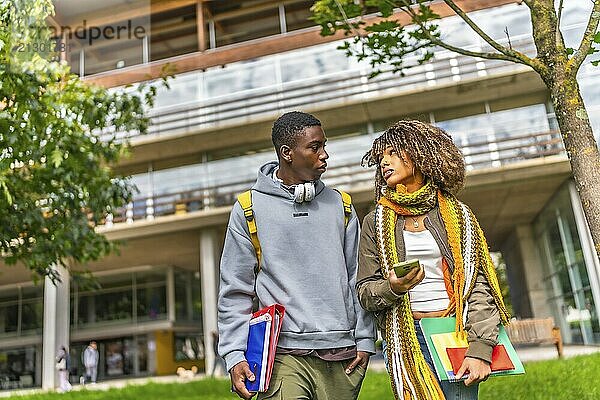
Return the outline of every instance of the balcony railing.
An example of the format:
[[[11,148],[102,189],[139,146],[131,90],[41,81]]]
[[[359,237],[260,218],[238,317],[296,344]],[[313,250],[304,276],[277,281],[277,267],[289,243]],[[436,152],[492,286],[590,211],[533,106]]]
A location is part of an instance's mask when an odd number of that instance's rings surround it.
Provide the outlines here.
[[[139,197],[106,219],[106,226],[121,222],[132,223],[137,220],[150,219],[159,216],[182,214],[193,211],[202,210],[233,204],[238,194],[251,187],[254,182],[254,178],[224,184],[200,186],[194,189],[161,194],[148,197]],[[487,139],[479,141],[473,141],[461,148],[465,158],[466,165],[468,170],[496,167],[529,159],[538,158],[564,153],[562,141],[559,132],[554,130],[544,132],[523,134],[503,138]],[[324,181],[331,186],[347,190],[360,185],[372,183],[374,176],[374,170],[361,167],[359,158],[355,161],[331,167],[324,177]]]
[[[497,60],[485,60],[439,51],[432,62],[406,69],[404,77],[388,69],[373,79],[367,79],[372,70],[369,66],[356,64],[351,70],[347,66],[340,66],[341,71],[313,77],[298,81],[284,82],[215,97],[200,101],[195,101],[180,105],[153,109],[148,112],[151,122],[148,134],[159,136],[165,136],[189,133],[216,126],[225,122],[238,120],[263,114],[271,114],[295,108],[300,108],[317,104],[323,107],[328,103],[335,104],[341,99],[345,102],[359,101],[384,95],[401,93],[453,83],[458,81],[524,70],[524,66]],[[535,49],[531,37],[526,36],[511,40],[512,46],[527,54],[535,53]],[[305,55],[306,58],[314,57],[316,61],[326,60],[331,51],[340,51],[330,48],[325,48],[318,53]],[[138,136],[139,132],[119,132],[116,136],[122,139]],[[273,60],[274,75],[282,75],[280,62]],[[107,132],[100,136],[113,136],[114,132]],[[246,64],[244,68],[252,68],[252,64]],[[296,58],[300,54],[291,54]]]

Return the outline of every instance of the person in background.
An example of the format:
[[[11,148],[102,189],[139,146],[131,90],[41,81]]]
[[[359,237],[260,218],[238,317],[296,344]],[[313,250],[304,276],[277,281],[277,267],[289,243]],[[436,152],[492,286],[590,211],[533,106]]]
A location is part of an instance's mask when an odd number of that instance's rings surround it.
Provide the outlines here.
[[[71,365],[69,352],[65,346],[61,346],[61,347],[57,354],[56,361],[56,369],[58,370],[59,378],[59,386],[58,390],[61,392],[67,392],[71,390],[72,386],[69,381],[69,373]]]
[[[82,355],[82,360],[85,370],[85,375],[84,382],[91,382],[92,384],[96,384],[97,378],[97,370],[99,358],[99,354],[97,348],[97,343],[94,341],[90,341],[89,345],[87,346]]]

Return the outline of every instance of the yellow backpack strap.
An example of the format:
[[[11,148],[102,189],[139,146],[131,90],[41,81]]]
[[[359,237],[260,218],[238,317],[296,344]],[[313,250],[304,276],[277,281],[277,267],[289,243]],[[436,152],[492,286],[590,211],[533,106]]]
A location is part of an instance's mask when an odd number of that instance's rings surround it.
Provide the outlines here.
[[[257,230],[255,218],[254,213],[252,209],[252,202],[251,189],[238,195],[238,200],[243,210],[246,221],[249,231],[252,244],[255,250],[257,261],[256,273],[260,272],[261,246],[257,234]]]
[[[339,190],[336,189],[341,195],[343,203],[345,223],[345,226],[347,226],[350,219],[352,215],[352,199],[350,195],[346,192]]]

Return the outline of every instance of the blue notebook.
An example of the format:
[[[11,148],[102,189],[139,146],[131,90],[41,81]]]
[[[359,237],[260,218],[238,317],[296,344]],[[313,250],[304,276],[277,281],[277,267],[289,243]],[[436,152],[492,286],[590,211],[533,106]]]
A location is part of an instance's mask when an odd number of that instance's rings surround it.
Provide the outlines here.
[[[251,370],[255,376],[255,380],[253,382],[246,380],[245,385],[249,392],[265,392],[269,387],[279,334],[282,324],[285,308],[277,303],[260,310],[253,314],[249,324],[249,331],[246,351],[245,356]]]
[[[268,362],[269,346],[272,320],[270,314],[264,314],[254,318],[250,322],[248,340],[246,354],[246,359],[252,372],[256,376],[253,382],[246,379],[246,388],[251,392],[265,391],[265,380]]]

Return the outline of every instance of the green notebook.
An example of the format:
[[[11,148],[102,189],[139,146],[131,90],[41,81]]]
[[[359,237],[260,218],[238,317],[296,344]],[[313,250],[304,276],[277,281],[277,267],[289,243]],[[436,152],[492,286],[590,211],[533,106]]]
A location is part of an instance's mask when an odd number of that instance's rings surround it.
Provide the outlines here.
[[[457,365],[461,362],[457,357],[464,357],[465,350],[468,345],[465,339],[461,340],[454,335],[455,329],[455,317],[443,317],[441,318],[424,318],[420,320],[420,325],[425,337],[428,348],[432,356],[437,376],[442,381],[456,381],[454,371],[458,369]],[[491,376],[499,376],[521,374],[525,373],[524,367],[519,359],[517,354],[512,345],[503,326],[499,326],[498,345],[494,350],[492,361],[493,370]],[[466,378],[465,375],[461,380]]]

